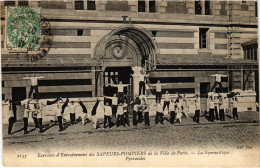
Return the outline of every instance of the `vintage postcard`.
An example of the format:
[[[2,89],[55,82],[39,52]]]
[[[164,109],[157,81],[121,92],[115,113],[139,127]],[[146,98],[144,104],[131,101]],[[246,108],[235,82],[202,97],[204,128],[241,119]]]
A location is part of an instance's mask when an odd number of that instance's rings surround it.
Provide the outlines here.
[[[106,167],[260,167],[259,108],[259,66],[258,37],[258,9],[256,0],[84,0],[21,0],[5,1],[1,0],[1,60],[2,124],[3,166],[46,167],[55,166]]]

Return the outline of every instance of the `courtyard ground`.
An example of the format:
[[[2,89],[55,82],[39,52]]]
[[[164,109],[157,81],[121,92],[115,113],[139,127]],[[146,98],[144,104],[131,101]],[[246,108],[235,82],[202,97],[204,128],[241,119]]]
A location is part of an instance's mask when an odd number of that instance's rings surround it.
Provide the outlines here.
[[[48,123],[44,123],[46,129],[44,133],[40,133],[34,129],[34,125],[30,124],[28,129],[30,134],[24,135],[23,132],[23,122],[18,122],[14,124],[13,133],[12,135],[7,135],[7,125],[3,125],[3,145],[4,150],[30,150],[51,148],[53,150],[62,148],[67,150],[76,149],[103,148],[123,149],[126,148],[136,149],[150,147],[158,147],[162,148],[166,147],[177,148],[189,148],[193,147],[204,148],[235,148],[239,145],[259,146],[259,112],[244,112],[239,114],[239,121],[234,121],[228,116],[226,116],[226,121],[222,121],[208,122],[205,117],[200,117],[200,124],[194,123],[191,116],[188,119],[184,118],[181,124],[176,123],[172,125],[166,120],[164,121],[164,125],[159,124],[155,126],[154,117],[150,117],[151,123],[151,127],[146,126],[141,123],[136,127],[132,126],[128,127],[118,127],[114,126],[110,129],[102,129],[103,121],[100,121],[100,128],[96,129],[92,129],[92,123],[88,122],[83,126],[80,121],[75,125],[70,125],[70,122],[65,123],[65,130],[62,132],[58,132],[58,125],[51,125]]]

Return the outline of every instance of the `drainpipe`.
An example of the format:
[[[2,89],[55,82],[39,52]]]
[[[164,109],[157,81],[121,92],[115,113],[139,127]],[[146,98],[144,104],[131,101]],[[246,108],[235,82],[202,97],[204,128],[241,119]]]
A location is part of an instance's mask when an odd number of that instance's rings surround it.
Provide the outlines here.
[[[228,48],[227,46],[228,52],[228,57],[230,58],[232,57],[231,46],[232,43],[231,42],[232,36],[231,38],[232,32],[232,28],[230,26],[232,23],[232,4],[229,0],[228,3],[227,1],[228,5],[229,11],[228,9],[229,14],[228,17],[229,15],[228,28],[228,32],[227,36],[228,40]]]

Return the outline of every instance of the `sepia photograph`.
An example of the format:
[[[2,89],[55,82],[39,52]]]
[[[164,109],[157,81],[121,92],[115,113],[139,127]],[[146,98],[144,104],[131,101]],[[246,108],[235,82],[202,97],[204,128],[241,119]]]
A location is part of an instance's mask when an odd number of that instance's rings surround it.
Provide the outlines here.
[[[2,150],[3,166],[12,167],[172,167],[260,167],[259,91],[258,13],[258,0],[80,0],[0,0],[1,24],[1,80]]]

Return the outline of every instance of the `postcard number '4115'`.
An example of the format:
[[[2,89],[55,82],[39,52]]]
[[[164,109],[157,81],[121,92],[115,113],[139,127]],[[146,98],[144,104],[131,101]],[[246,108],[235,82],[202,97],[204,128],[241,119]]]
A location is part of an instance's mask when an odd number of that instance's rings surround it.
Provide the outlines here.
[[[27,157],[27,155],[17,155],[17,158],[26,159]]]

